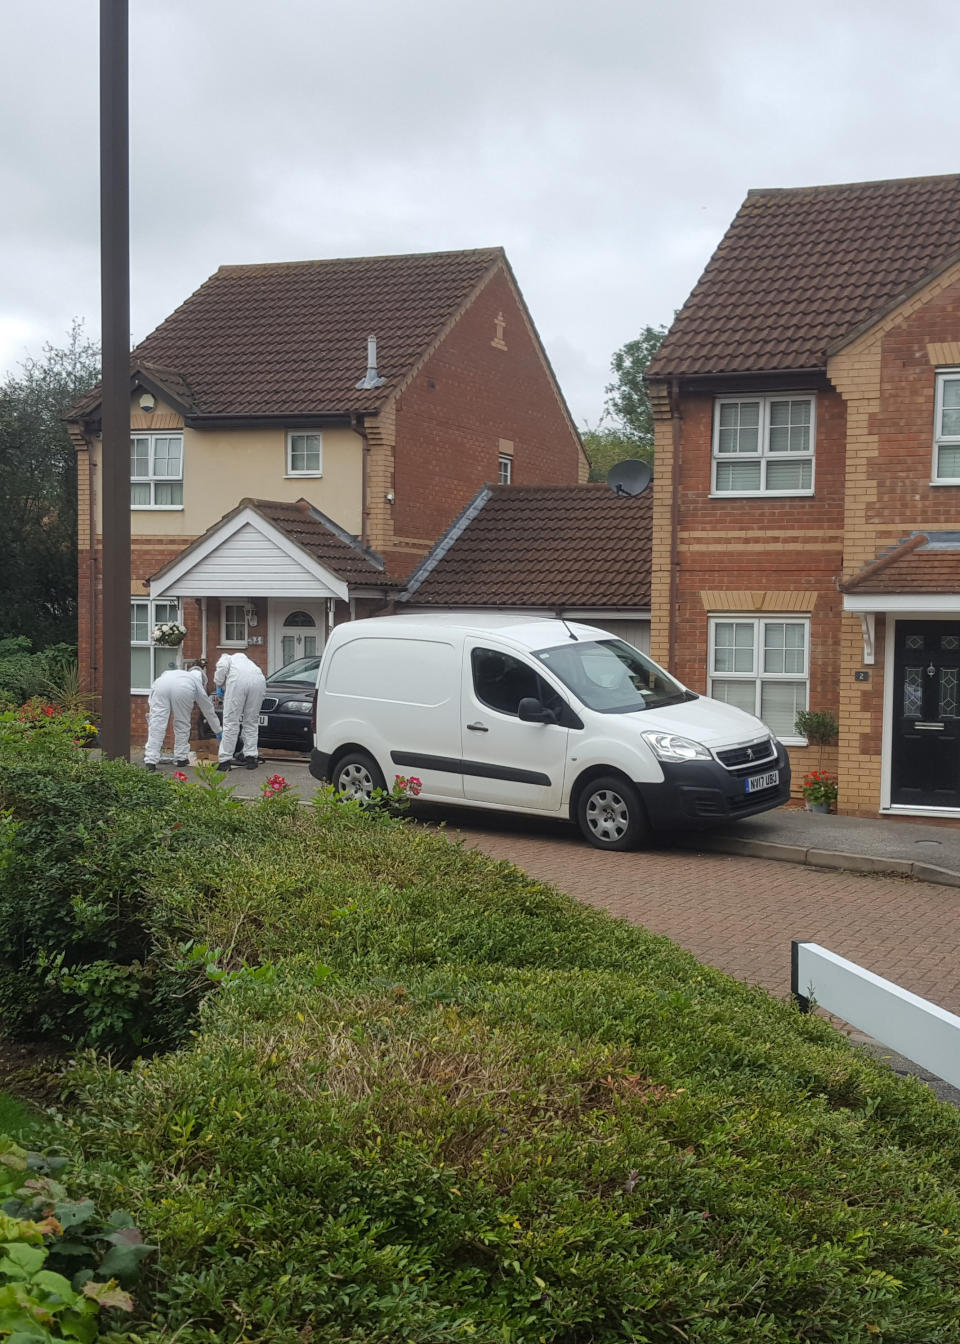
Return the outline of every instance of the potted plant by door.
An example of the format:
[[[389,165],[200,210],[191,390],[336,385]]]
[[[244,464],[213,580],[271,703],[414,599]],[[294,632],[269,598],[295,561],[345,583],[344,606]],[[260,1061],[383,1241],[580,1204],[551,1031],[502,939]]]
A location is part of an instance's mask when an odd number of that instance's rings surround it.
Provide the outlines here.
[[[838,794],[838,782],[836,776],[825,770],[813,770],[803,777],[802,792],[807,810],[816,813],[829,813],[836,802]]]

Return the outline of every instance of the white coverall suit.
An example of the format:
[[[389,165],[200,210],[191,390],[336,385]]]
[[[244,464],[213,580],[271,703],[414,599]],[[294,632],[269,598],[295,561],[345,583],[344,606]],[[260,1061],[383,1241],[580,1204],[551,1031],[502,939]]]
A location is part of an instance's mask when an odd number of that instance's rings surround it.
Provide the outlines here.
[[[258,754],[259,716],[266,689],[265,676],[258,666],[243,653],[223,654],[215,667],[214,680],[217,687],[224,686],[223,707],[223,736],[220,744],[219,763],[232,762],[238,736],[242,728],[244,760],[257,762]]]
[[[175,668],[164,671],[152,684],[147,707],[148,739],[144,754],[145,765],[156,765],[160,758],[169,719],[172,713],[174,728],[174,758],[178,764],[186,763],[190,748],[190,731],[194,705],[198,704],[208,724],[214,733],[219,733],[220,727],[211,701],[206,692],[202,670],[198,668],[188,670]]]

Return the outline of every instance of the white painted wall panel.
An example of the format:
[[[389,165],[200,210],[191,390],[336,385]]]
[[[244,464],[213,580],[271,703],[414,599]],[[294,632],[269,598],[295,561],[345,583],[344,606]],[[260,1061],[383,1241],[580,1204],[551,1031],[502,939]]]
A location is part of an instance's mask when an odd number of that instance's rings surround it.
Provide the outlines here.
[[[334,596],[333,590],[323,584],[306,569],[275,546],[271,540],[251,524],[245,524],[175,582],[175,594],[184,597],[300,597],[321,597]]]

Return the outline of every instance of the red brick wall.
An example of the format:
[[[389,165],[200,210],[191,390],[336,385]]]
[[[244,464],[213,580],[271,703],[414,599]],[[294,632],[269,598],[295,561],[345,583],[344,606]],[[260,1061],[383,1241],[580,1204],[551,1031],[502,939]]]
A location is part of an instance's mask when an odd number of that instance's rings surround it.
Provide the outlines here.
[[[674,507],[678,530],[677,616],[673,670],[686,684],[705,693],[707,689],[708,617],[723,613],[725,608],[700,595],[706,593],[741,594],[728,609],[758,615],[811,613],[810,707],[838,712],[841,602],[835,583],[842,570],[843,492],[846,417],[843,400],[831,390],[817,394],[814,496],[810,497],[710,498],[714,399],[711,394],[683,398],[679,487]],[[762,605],[764,593],[791,594],[791,606]],[[796,769],[810,768],[807,751],[792,752]]]
[[[513,483],[518,484],[577,483],[581,450],[506,275],[495,275],[399,399],[396,441],[394,526],[397,537],[436,539],[484,482],[497,482],[499,438],[513,442]],[[501,312],[505,321],[503,333],[506,351],[492,345],[496,332],[495,319]],[[410,569],[410,552],[394,557],[396,565]]]

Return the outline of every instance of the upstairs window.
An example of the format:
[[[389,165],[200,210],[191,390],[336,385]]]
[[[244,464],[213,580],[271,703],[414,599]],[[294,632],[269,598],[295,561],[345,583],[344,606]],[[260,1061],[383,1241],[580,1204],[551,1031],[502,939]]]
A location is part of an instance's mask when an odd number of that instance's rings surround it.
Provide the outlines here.
[[[183,508],[183,436],[179,434],[137,434],[131,436],[131,509]]]
[[[501,454],[498,459],[498,485],[509,485],[512,481],[512,457],[506,454]]]
[[[317,432],[290,432],[287,437],[287,475],[292,476],[322,476],[322,435]]]
[[[812,495],[814,479],[815,400],[812,396],[755,396],[751,397],[721,397],[716,400],[714,417],[712,494],[717,495],[755,496],[770,495]]]
[[[934,483],[945,483],[960,484],[960,369],[943,371],[937,374],[933,479]]]

